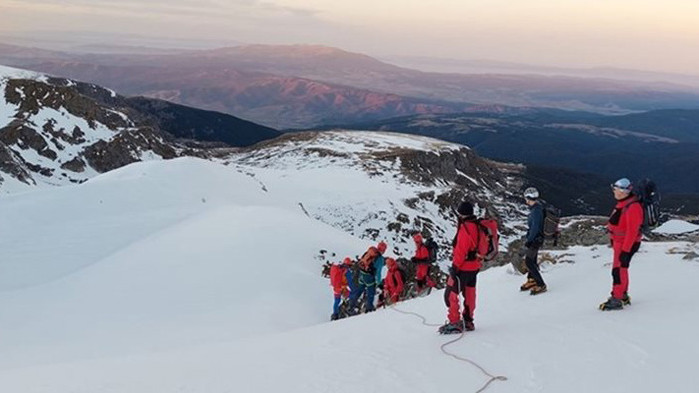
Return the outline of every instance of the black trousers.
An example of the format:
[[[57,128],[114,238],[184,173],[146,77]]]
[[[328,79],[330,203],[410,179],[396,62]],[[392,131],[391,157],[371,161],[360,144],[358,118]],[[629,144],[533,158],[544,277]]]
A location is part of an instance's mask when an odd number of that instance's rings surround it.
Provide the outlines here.
[[[538,256],[539,246],[532,246],[527,248],[525,255],[525,263],[528,270],[528,278],[533,279],[538,286],[545,286],[544,281],[539,271]]]

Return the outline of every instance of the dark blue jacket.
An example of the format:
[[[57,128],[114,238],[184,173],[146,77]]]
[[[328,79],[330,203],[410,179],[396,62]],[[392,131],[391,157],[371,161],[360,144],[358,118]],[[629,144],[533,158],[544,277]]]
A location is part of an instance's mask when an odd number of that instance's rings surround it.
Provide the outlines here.
[[[544,210],[542,205],[540,202],[536,202],[534,205],[530,206],[530,210],[528,218],[528,231],[526,237],[526,242],[534,244],[541,243],[543,240],[544,218]]]

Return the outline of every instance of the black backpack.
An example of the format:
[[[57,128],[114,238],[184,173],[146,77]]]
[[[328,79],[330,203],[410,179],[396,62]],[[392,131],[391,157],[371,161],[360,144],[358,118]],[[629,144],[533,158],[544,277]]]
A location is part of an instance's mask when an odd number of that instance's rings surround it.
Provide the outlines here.
[[[397,262],[397,266],[400,273],[405,287],[407,287],[409,282],[415,275],[415,265],[408,260],[404,258],[398,258],[396,262]]]
[[[425,247],[428,249],[429,253],[429,261],[432,263],[436,262],[437,260],[439,246],[438,245],[432,238],[428,238],[425,242]]]
[[[543,236],[544,241],[548,240],[553,241],[553,245],[556,246],[558,242],[560,235],[559,225],[561,217],[561,210],[550,204],[544,201],[542,201],[544,213]]]
[[[655,183],[651,180],[646,178],[637,183],[637,184],[634,188],[634,193],[642,206],[644,215],[643,230],[646,231],[655,227],[659,224],[660,204],[660,194]]]

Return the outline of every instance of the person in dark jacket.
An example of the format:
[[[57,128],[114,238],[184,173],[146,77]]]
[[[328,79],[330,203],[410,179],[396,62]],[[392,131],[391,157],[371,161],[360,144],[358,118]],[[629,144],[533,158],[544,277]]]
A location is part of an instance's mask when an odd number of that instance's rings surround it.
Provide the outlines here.
[[[622,309],[624,305],[630,304],[630,299],[627,292],[629,284],[628,270],[632,257],[639,249],[642,237],[641,229],[644,218],[643,208],[637,198],[632,193],[632,184],[628,179],[623,178],[616,181],[612,186],[613,193],[617,202],[608,222],[607,226],[613,250],[613,260],[612,271],[613,283],[611,297],[599,306],[601,310],[613,310]]]
[[[479,229],[473,206],[469,201],[463,201],[457,209],[458,218],[457,231],[453,244],[453,253],[452,264],[444,295],[444,301],[448,308],[448,322],[441,326],[438,331],[441,334],[460,333],[464,331],[471,331],[475,329],[473,316],[476,306],[476,288],[477,276],[482,266],[482,260],[483,256],[478,254],[479,237]],[[460,314],[459,295],[464,297],[463,310]]]
[[[383,254],[387,249],[387,244],[381,240],[376,247],[372,246],[363,254],[358,263],[359,267],[359,272],[358,285],[356,289],[351,291],[350,298],[350,305],[353,313],[359,310],[358,299],[363,292],[365,295],[365,301],[364,312],[370,312],[375,310],[374,299],[377,285],[377,281],[376,277],[380,275],[385,262]]]
[[[524,240],[525,254],[525,262],[528,272],[528,279],[520,288],[521,292],[529,290],[531,295],[536,295],[547,291],[547,287],[539,271],[538,258],[538,252],[544,241],[544,219],[545,217],[544,208],[539,200],[539,192],[535,187],[530,187],[525,190],[524,194],[525,200],[530,210],[528,218],[528,231]]]

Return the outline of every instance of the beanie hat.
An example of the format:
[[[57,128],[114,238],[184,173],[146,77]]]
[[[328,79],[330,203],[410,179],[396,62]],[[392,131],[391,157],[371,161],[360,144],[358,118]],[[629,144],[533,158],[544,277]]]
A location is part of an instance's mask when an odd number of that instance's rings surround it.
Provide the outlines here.
[[[387,247],[387,244],[384,242],[382,241],[378,243],[377,247],[378,251],[382,254],[386,251]]]
[[[345,257],[343,261],[343,264],[347,265],[351,265],[352,264],[352,260],[348,257]]]

